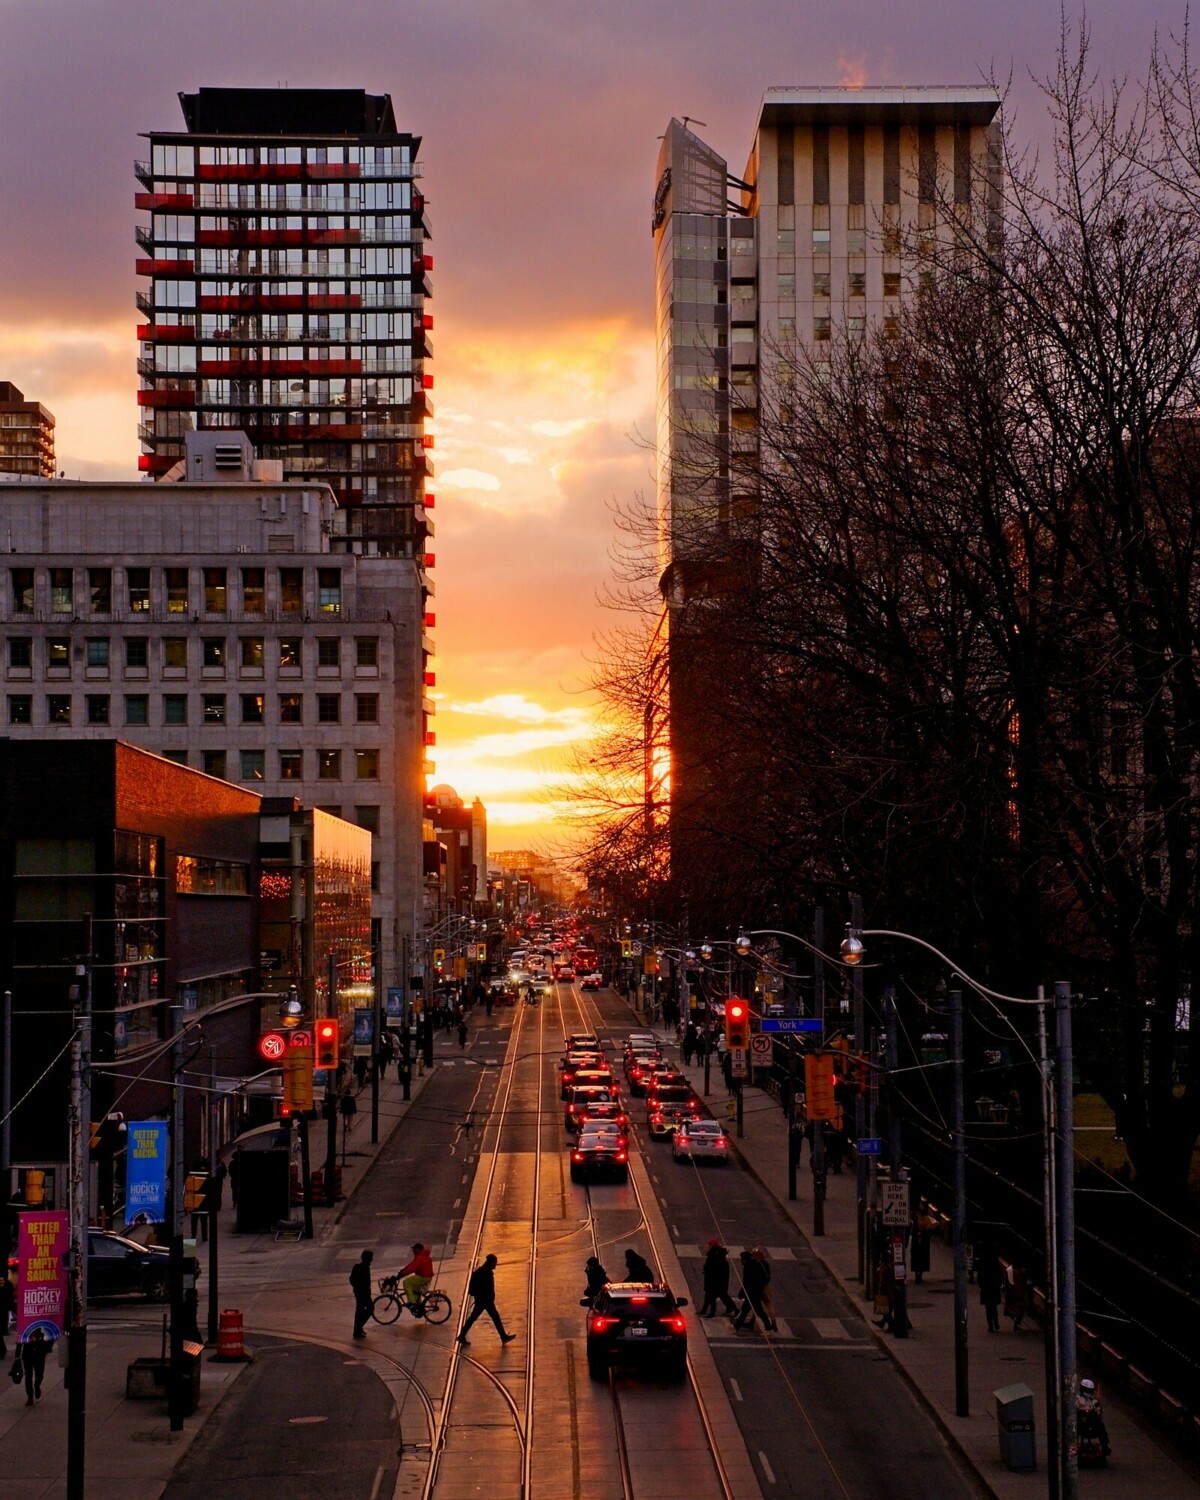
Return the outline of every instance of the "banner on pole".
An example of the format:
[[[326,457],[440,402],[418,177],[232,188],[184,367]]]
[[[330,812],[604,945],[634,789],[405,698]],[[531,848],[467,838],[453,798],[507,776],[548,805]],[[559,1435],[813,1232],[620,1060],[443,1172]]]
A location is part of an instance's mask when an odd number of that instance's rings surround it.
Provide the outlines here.
[[[143,1214],[149,1223],[165,1222],[168,1148],[168,1126],[166,1121],[137,1121],[128,1123],[125,1222],[130,1223],[136,1215]]]
[[[353,1048],[355,1056],[363,1055],[370,1056],[374,1049],[374,1007],[356,1007],[353,1012]]]
[[[53,1212],[23,1212],[19,1214],[18,1252],[17,1339],[23,1341],[39,1328],[48,1340],[57,1340],[65,1332],[68,1281],[65,1263],[69,1242],[69,1215],[63,1211]]]

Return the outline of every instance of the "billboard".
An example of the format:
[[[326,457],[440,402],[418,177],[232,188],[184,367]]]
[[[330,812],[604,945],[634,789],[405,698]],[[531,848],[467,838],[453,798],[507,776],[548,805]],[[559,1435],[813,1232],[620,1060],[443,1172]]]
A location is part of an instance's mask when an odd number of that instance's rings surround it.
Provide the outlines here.
[[[65,1332],[68,1285],[65,1264],[69,1243],[69,1215],[64,1211],[51,1212],[23,1212],[19,1213],[17,1292],[17,1340],[24,1341],[36,1329],[40,1329],[48,1340],[57,1340]]]
[[[166,1218],[166,1203],[168,1128],[166,1121],[136,1121],[128,1123],[127,1140],[127,1162],[125,1214],[127,1224],[140,1214],[152,1223],[163,1223]]]

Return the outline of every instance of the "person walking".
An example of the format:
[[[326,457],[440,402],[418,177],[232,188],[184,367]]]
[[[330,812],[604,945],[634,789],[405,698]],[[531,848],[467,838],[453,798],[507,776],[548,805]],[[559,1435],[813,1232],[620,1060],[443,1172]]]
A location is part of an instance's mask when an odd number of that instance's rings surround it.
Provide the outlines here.
[[[625,1280],[629,1282],[652,1283],[657,1279],[649,1265],[639,1253],[631,1248],[625,1251],[626,1273]]]
[[[979,1299],[985,1310],[988,1331],[1000,1331],[999,1312],[1005,1280],[999,1257],[989,1243],[985,1242],[979,1246],[974,1258],[975,1275],[979,1290]]]
[[[507,1332],[495,1305],[494,1271],[498,1261],[494,1254],[489,1254],[481,1264],[472,1273],[468,1283],[468,1291],[473,1300],[473,1308],[456,1339],[460,1346],[469,1346],[467,1334],[479,1317],[486,1312],[494,1324],[504,1346],[513,1341],[516,1336]]]
[[[893,1333],[895,1329],[894,1317],[895,1305],[895,1271],[890,1251],[884,1250],[880,1255],[877,1272],[875,1299],[875,1308],[882,1315],[874,1320],[876,1326]]]
[[[591,1303],[609,1280],[604,1268],[598,1258],[593,1256],[587,1259],[585,1267],[586,1282],[585,1297]]]
[[[33,1405],[35,1400],[41,1400],[44,1374],[47,1355],[53,1346],[53,1341],[48,1340],[42,1328],[35,1328],[21,1344],[20,1349],[27,1398],[26,1405]]]
[[[768,1331],[777,1332],[777,1326],[771,1286],[772,1274],[770,1263],[765,1247],[757,1245],[751,1252],[752,1256],[762,1269],[765,1280],[760,1293],[760,1300],[764,1317],[764,1324]]]
[[[372,1313],[373,1301],[371,1279],[371,1270],[374,1252],[369,1249],[364,1249],[349,1274],[349,1281],[354,1294],[355,1304],[353,1335],[355,1339],[365,1338],[365,1325]]]
[[[723,1303],[726,1314],[731,1318],[737,1315],[737,1306],[729,1296],[730,1268],[727,1249],[716,1237],[709,1241],[703,1268],[703,1280],[704,1300],[697,1316],[704,1318],[716,1316],[718,1302]]]
[[[460,1050],[464,1050],[466,1045],[468,1034],[468,1026],[464,1015],[464,1018],[460,1020],[457,1033]]]
[[[745,1249],[740,1253],[742,1288],[741,1309],[733,1319],[733,1329],[738,1330],[753,1326],[756,1317],[761,1320],[766,1329],[771,1321],[762,1305],[762,1296],[769,1279],[769,1270],[764,1261],[758,1261],[751,1249]]]
[[[1004,1308],[1004,1315],[1012,1319],[1014,1332],[1020,1331],[1022,1322],[1028,1311],[1029,1283],[1027,1270],[1014,1262],[1009,1268],[1008,1285],[1005,1295]]]
[[[0,1262],[0,1359],[7,1358],[7,1335],[11,1321],[16,1315],[16,1298],[14,1284],[9,1276],[6,1262]]]
[[[923,1275],[930,1270],[932,1234],[937,1226],[937,1221],[930,1212],[928,1201],[924,1197],[920,1201],[911,1239],[911,1267],[914,1273],[915,1280],[919,1285],[923,1280]]]

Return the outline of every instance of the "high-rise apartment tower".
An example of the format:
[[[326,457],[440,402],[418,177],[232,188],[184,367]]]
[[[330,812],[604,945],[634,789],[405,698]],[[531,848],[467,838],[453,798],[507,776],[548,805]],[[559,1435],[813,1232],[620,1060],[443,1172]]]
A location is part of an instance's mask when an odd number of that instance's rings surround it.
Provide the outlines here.
[[[715,586],[713,558],[730,554],[715,542],[756,512],[760,412],[780,410],[778,355],[804,347],[818,368],[833,339],[863,336],[873,324],[886,335],[921,281],[922,261],[967,216],[998,215],[995,136],[1000,97],[990,88],[783,88],[766,91],[744,177],[732,176],[723,158],[676,118],[667,125],[658,159],[652,223],[656,254],[658,526],[667,637],[673,862],[678,861],[694,811],[721,794],[704,729],[715,664],[710,660],[688,664],[686,608]]]
[[[25,400],[24,393],[9,381],[0,381],[0,475],[7,474],[36,479],[53,477],[55,472],[54,417],[40,402]]]
[[[236,428],[247,432],[260,458],[282,460],[284,477],[328,482],[344,512],[346,533],[361,550],[427,562],[430,461],[423,420],[431,411],[428,221],[418,183],[420,138],[397,130],[390,96],[349,89],[203,89],[180,97],[186,130],[150,133],[150,160],[136,163],[136,207],[149,213],[149,224],[138,228],[138,273],[150,282],[136,300],[146,320],[139,328],[142,471],[159,478],[183,460],[185,431],[194,428]]]

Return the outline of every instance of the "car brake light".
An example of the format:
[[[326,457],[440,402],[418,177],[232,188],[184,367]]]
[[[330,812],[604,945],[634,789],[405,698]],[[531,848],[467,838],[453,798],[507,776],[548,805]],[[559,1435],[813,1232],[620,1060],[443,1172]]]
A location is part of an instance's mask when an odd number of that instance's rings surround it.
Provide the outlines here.
[[[618,1150],[616,1154],[616,1159],[619,1161],[624,1161],[627,1159],[626,1152]]]
[[[630,1300],[633,1305],[645,1305],[649,1300],[644,1296],[638,1296],[634,1295]]]
[[[685,1331],[686,1324],[683,1316],[679,1314],[674,1314],[662,1318],[660,1322],[674,1331],[681,1333]]]
[[[600,1315],[593,1315],[590,1322],[591,1331],[598,1334],[605,1332],[610,1328],[616,1325],[619,1320],[615,1317]]]
[[[583,1153],[577,1150],[572,1153],[572,1159],[577,1162],[583,1160]]]
[[[721,1147],[727,1146],[727,1140],[723,1137],[717,1137],[714,1144]]]

